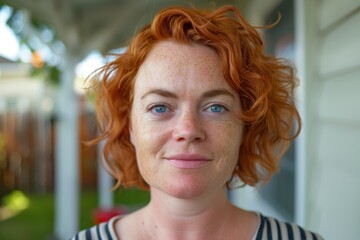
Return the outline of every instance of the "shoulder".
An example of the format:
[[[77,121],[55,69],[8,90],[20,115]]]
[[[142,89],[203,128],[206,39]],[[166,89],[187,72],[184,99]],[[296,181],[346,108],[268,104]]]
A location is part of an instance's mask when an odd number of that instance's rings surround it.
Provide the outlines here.
[[[73,237],[69,240],[105,240],[103,239],[110,240],[117,240],[117,238],[114,229],[114,222],[120,218],[120,216],[118,216],[113,218],[107,222],[99,224],[87,229],[83,230],[79,232]]]
[[[255,240],[264,240],[262,239],[271,240],[285,239],[302,240],[324,240],[321,236],[313,232],[308,231],[297,225],[293,223],[286,222],[280,221],[274,218],[270,217],[264,216],[260,213],[260,219],[261,219],[259,228]]]

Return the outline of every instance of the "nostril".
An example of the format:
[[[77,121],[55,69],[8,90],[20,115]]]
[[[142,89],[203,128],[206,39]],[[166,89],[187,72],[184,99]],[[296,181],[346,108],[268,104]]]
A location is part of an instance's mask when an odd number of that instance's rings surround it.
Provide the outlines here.
[[[187,139],[183,137],[180,137],[176,139],[177,141],[182,142],[180,141],[185,141]]]
[[[204,138],[205,140],[205,134],[202,130],[198,129],[194,131],[183,131],[175,130],[174,133],[174,137],[176,141],[180,142],[187,141],[187,142],[202,141]]]

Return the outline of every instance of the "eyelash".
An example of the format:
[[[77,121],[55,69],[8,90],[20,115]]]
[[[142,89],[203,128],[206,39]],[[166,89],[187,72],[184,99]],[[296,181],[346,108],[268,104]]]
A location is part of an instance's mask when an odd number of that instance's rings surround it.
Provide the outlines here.
[[[149,106],[148,111],[152,112],[152,113],[161,115],[162,114],[166,113],[170,111],[170,108],[165,104],[154,104],[156,105]],[[230,111],[226,107],[220,104],[211,104],[211,105],[206,107],[204,111],[217,114],[220,114],[226,111]],[[213,111],[210,109],[215,108],[213,107],[220,108],[222,109],[219,111]],[[164,111],[157,111],[157,109],[160,110],[160,108]]]
[[[155,114],[163,114],[169,111],[169,107],[164,104],[156,104],[151,106],[148,108],[148,112],[149,111]],[[161,112],[157,112],[156,109],[158,108],[165,108],[165,111]]]
[[[219,114],[224,112],[225,111],[229,111],[227,110],[229,109],[224,106],[220,104],[213,104],[209,106],[205,109],[207,112],[215,113]],[[215,107],[217,108],[221,108],[222,109],[218,112],[214,111],[210,111],[212,110],[210,109]]]

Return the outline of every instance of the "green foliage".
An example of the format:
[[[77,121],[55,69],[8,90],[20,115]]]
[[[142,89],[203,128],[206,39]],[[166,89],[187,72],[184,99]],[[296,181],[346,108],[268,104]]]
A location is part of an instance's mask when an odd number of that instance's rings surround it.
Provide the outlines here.
[[[40,68],[34,67],[31,68],[31,75],[40,77],[46,80],[50,85],[54,86],[58,86],[60,82],[60,78],[61,72],[58,66],[52,66],[46,63],[44,63],[44,66]]]
[[[8,208],[9,210],[13,212],[17,212],[21,211],[25,209],[29,206],[29,201],[27,197],[20,191],[16,190],[17,191],[12,191],[9,195],[5,196],[3,201],[4,203],[4,207]]]
[[[46,239],[52,234],[52,230],[54,217],[54,204],[53,197],[48,194],[46,195],[35,195],[29,196],[29,207],[15,216],[6,220],[0,221],[0,239],[5,240],[28,239],[40,239]]]
[[[0,240],[16,240],[20,239],[39,240],[44,240],[49,239],[53,235],[54,219],[54,194],[42,194],[40,195],[30,195],[26,197],[29,199],[29,207],[17,215],[4,221],[0,221]],[[132,188],[133,189],[123,189],[114,193],[114,198],[115,205],[122,205],[129,209],[134,209],[145,205],[149,200],[149,194],[148,192]],[[87,191],[81,193],[80,206],[80,229],[88,228],[94,225],[94,212],[98,205],[97,196],[97,191]]]

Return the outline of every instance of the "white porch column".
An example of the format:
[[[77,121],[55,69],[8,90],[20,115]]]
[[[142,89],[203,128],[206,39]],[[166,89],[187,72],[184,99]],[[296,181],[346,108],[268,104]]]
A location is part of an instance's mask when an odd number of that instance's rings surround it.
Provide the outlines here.
[[[98,146],[98,191],[99,207],[102,208],[108,208],[113,207],[114,204],[113,197],[114,199],[113,192],[111,189],[113,185],[113,180],[112,178],[101,165],[100,162],[103,158],[102,151],[104,145],[104,141],[101,141]]]
[[[64,69],[62,74],[59,92],[56,104],[57,110],[56,121],[55,178],[55,233],[57,238],[62,239],[68,239],[78,232],[79,220],[79,193],[80,189],[79,184],[80,175],[79,168],[79,154],[78,117],[78,103],[77,96],[74,90],[75,67],[78,63],[77,59],[68,55],[64,59]]]

